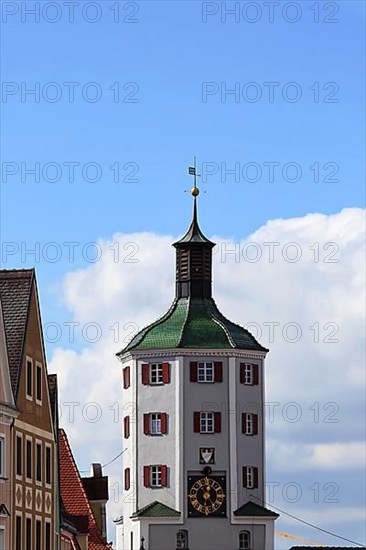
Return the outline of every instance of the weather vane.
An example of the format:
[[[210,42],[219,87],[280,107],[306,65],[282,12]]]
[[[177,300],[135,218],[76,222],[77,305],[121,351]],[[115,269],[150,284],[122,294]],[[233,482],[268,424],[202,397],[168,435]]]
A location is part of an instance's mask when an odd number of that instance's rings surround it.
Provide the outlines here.
[[[191,194],[196,198],[199,195],[200,191],[198,187],[197,186],[197,177],[201,177],[198,173],[197,175],[196,162],[196,157],[194,157],[194,166],[190,166],[188,169],[188,174],[194,176],[194,186],[191,190]]]

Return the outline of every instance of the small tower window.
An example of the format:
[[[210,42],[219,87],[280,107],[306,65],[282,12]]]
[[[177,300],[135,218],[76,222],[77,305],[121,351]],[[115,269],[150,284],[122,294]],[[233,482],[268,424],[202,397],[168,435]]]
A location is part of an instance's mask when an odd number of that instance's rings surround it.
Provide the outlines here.
[[[150,384],[161,384],[163,381],[163,372],[162,363],[154,363],[150,365]]]
[[[177,532],[176,545],[176,549],[179,550],[189,550],[188,545],[188,531],[186,530],[180,530]]]
[[[213,363],[211,362],[204,362],[202,363],[198,363],[198,382],[214,382],[214,372]]]
[[[239,533],[239,550],[251,550],[251,535],[249,531],[246,530]]]

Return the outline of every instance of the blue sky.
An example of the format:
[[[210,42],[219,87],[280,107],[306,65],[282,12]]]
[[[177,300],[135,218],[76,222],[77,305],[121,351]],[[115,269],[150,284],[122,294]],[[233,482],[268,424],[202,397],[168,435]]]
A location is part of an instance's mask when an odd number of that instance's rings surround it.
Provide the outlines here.
[[[41,292],[44,322],[65,320],[71,317],[60,287],[66,273],[91,267],[80,252],[87,243],[111,239],[115,233],[135,234],[147,231],[161,235],[175,236],[185,231],[191,212],[190,197],[183,192],[192,185],[186,171],[196,154],[201,173],[215,172],[203,180],[200,216],[205,233],[241,241],[270,220],[302,217],[309,213],[334,214],[345,208],[364,207],[364,2],[296,2],[296,12],[282,1],[270,23],[267,7],[259,1],[258,22],[245,21],[255,17],[254,7],[243,13],[246,2],[240,2],[240,14],[224,16],[220,2],[119,2],[119,22],[113,22],[117,2],[96,2],[100,19],[94,23],[83,20],[80,7],[75,9],[74,23],[69,22],[69,10],[59,1],[59,22],[48,21],[57,15],[52,6],[42,13],[47,2],[41,2],[39,22],[23,10],[33,7],[35,2],[2,2],[2,165],[1,214],[2,268],[36,266]],[[22,247],[46,246],[56,242],[63,254],[56,262],[19,254]],[[77,242],[75,261],[71,265],[64,242]],[[39,86],[39,102],[31,94],[22,98],[21,91]],[[23,171],[39,163],[40,181]],[[94,183],[93,165],[83,177],[82,169],[91,162],[101,170]],[[75,100],[70,103],[68,82],[74,82]],[[69,163],[76,163],[74,182],[69,176]],[[118,183],[113,179],[117,162],[121,168]],[[269,83],[275,83],[273,101],[269,96]],[[237,166],[238,177],[224,172]],[[274,182],[269,178],[270,163],[274,167]],[[61,92],[59,101],[51,101],[54,93]],[[92,102],[94,92],[102,94],[98,101]],[[251,101],[255,92],[262,95],[257,102]],[[58,181],[52,182],[57,169],[61,175]],[[83,342],[77,341],[74,349],[81,350]],[[95,17],[91,7],[85,17]],[[236,88],[237,95],[223,93]],[[50,344],[48,350],[50,356],[55,348]],[[299,21],[289,23],[298,13]],[[226,2],[227,10],[236,3]],[[296,92],[300,100],[291,101]],[[116,103],[117,83],[120,95]],[[319,23],[314,20],[319,9]]]

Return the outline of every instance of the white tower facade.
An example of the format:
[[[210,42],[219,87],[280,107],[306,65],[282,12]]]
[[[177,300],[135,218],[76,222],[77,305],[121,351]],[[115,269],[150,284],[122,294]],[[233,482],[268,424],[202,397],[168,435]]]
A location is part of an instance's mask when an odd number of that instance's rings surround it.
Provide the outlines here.
[[[122,363],[123,381],[123,438],[125,451],[123,457],[123,518],[119,525],[119,550],[260,550],[274,550],[274,522],[278,515],[264,507],[265,467],[264,382],[264,361],[267,352],[248,331],[226,319],[219,311],[211,295],[212,249],[214,245],[202,233],[198,225],[195,197],[193,219],[187,234],[174,245],[177,252],[176,298],[168,312],[160,319],[140,332],[118,356]]]

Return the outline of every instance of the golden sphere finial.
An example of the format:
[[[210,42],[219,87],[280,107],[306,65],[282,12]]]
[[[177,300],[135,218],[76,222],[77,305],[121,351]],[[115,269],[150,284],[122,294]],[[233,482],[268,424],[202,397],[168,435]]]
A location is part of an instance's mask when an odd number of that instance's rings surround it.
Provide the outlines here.
[[[200,191],[199,191],[198,187],[193,187],[191,190],[191,192],[192,196],[196,197],[198,196]]]

